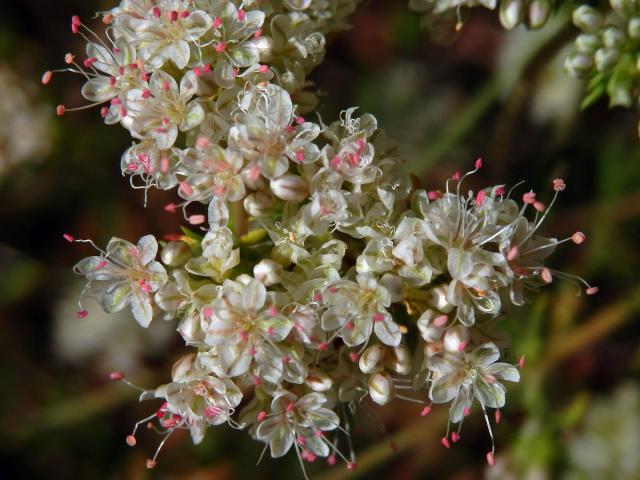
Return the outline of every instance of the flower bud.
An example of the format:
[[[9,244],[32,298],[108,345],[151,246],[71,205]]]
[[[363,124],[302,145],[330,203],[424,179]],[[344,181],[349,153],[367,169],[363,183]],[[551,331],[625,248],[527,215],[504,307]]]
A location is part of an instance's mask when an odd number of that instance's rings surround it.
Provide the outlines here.
[[[618,28],[614,26],[609,26],[602,32],[602,39],[605,46],[611,48],[620,48],[624,45],[626,40],[626,36],[625,32]]]
[[[500,3],[500,8],[499,15],[500,21],[505,28],[509,30],[513,29],[521,23],[523,16],[523,0],[502,0]]]
[[[368,382],[369,394],[374,402],[380,405],[384,405],[388,403],[392,400],[394,393],[394,386],[391,377],[385,373],[376,373],[370,377]]]
[[[251,194],[246,197],[243,202],[243,206],[248,214],[254,217],[262,217],[269,213],[273,206],[273,200],[267,193],[259,191]]]
[[[635,17],[630,20],[628,25],[627,32],[630,37],[634,39],[636,39],[640,38],[640,17]]]
[[[447,299],[447,285],[442,285],[431,289],[428,293],[427,303],[432,307],[446,314],[452,311],[454,307]]]
[[[410,353],[406,347],[402,346],[398,346],[389,350],[385,360],[385,365],[389,370],[402,375],[407,375],[411,370],[412,365]]]
[[[178,382],[188,379],[194,368],[196,360],[196,353],[191,353],[186,355],[185,355],[175,362],[172,368],[172,380]]]
[[[573,12],[572,19],[575,26],[586,32],[595,32],[602,27],[604,20],[602,15],[593,7],[586,5],[581,5]]]
[[[254,277],[266,286],[271,286],[280,282],[280,277],[282,270],[282,266],[273,260],[268,259],[264,259],[255,265],[253,271]]]
[[[589,74],[589,73],[593,67],[593,63],[592,59],[588,55],[577,53],[572,55],[566,59],[564,65],[565,69],[570,76],[576,78],[582,78]]]
[[[242,169],[241,174],[242,178],[246,186],[253,190],[264,190],[267,186],[265,179],[262,175],[258,166],[254,164],[255,165]]]
[[[598,48],[602,45],[601,39],[598,35],[594,34],[581,34],[576,37],[575,44],[576,50],[581,53],[587,54],[591,54]]]
[[[527,22],[530,29],[538,29],[545,25],[549,18],[552,10],[550,0],[532,0],[529,5],[529,8],[527,14]]]
[[[369,374],[377,370],[380,364],[383,360],[386,354],[386,350],[384,346],[377,344],[368,347],[363,353],[360,357],[359,362],[359,367],[361,371],[366,374]]]
[[[307,198],[309,194],[307,182],[303,178],[297,175],[285,175],[271,180],[270,187],[276,197],[286,201],[296,202],[300,202]]]
[[[265,35],[263,35],[258,38],[253,40],[253,44],[258,51],[259,59],[259,63],[268,63],[272,60],[273,56],[273,49],[274,43],[272,38]]]
[[[633,14],[636,7],[636,0],[608,0],[613,10],[620,16],[624,18],[627,18]]]
[[[465,348],[469,341],[470,335],[469,329],[465,327],[461,326],[454,326],[456,327],[449,328],[445,334],[443,342],[445,350],[452,353],[460,352]]]
[[[433,320],[440,315],[430,309],[426,309],[418,319],[417,324],[419,330],[424,341],[428,343],[437,341],[442,338],[444,331],[444,327],[438,327],[433,324]]]
[[[324,392],[329,390],[333,387],[333,382],[331,378],[323,371],[319,369],[312,369],[305,380],[305,384],[311,389],[316,392]]]
[[[618,49],[605,48],[601,48],[596,51],[594,59],[595,59],[596,69],[600,72],[606,72],[611,70],[618,62],[620,56]]]
[[[190,248],[185,242],[179,241],[173,241],[166,244],[161,251],[160,259],[166,266],[173,267],[178,267],[184,264],[192,255]]]

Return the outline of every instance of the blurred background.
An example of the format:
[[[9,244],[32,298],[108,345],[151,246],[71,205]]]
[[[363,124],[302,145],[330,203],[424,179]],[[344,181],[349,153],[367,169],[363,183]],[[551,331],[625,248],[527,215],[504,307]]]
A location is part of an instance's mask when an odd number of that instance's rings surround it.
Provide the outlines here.
[[[445,407],[421,419],[418,407],[396,402],[378,412],[388,431],[383,432],[365,414],[354,437],[360,465],[354,472],[315,463],[308,469],[314,478],[473,479],[640,479],[640,354],[638,314],[640,310],[640,140],[637,135],[638,111],[607,108],[606,99],[580,112],[583,85],[564,76],[561,64],[574,31],[563,17],[534,34],[521,28],[506,34],[491,11],[476,11],[467,19],[461,35],[445,47],[434,44],[420,26],[420,16],[408,11],[404,1],[367,1],[353,18],[353,30],[331,37],[327,59],[311,76],[324,93],[320,110],[324,121],[334,120],[341,109],[355,105],[376,115],[387,133],[403,146],[408,169],[429,189],[438,188],[454,171],[468,169],[480,155],[487,166],[472,180],[473,186],[524,181],[549,200],[551,179],[562,175],[568,186],[542,230],[549,236],[564,237],[579,229],[588,235],[585,245],[561,247],[553,257],[556,268],[583,276],[601,288],[596,297],[577,296],[573,285],[557,280],[527,306],[514,312],[501,324],[513,337],[513,354],[527,356],[521,384],[511,387],[497,434],[497,465],[489,470],[484,459],[490,443],[480,415],[466,421],[461,442],[448,451],[438,443],[446,428]],[[134,381],[148,388],[167,381],[171,366],[183,350],[171,324],[153,323],[149,331],[142,331],[128,315],[106,316],[93,304],[87,319],[76,319],[74,303],[82,285],[70,271],[75,261],[92,253],[89,247],[70,245],[61,238],[67,232],[105,244],[112,235],[134,240],[147,232],[160,236],[178,231],[178,219],[161,209],[174,195],[151,190],[147,207],[143,208],[143,191],[134,191],[120,174],[120,156],[131,140],[125,129],[103,125],[97,108],[55,117],[56,104],[81,105],[81,77],[57,74],[46,89],[38,82],[43,71],[61,66],[65,52],[82,53],[83,45],[67,28],[72,14],[89,19],[95,11],[113,6],[113,2],[100,0],[0,0],[0,347],[4,357],[0,388],[0,473],[4,478],[89,479],[177,479],[302,478],[295,456],[255,464],[262,448],[244,433],[224,428],[209,431],[203,443],[193,447],[187,433],[171,436],[154,471],[145,470],[145,458],[154,451],[160,438],[148,431],[139,436],[137,448],[128,448],[123,440],[134,423],[154,407],[137,402],[135,391],[107,381],[107,372],[120,368]]]

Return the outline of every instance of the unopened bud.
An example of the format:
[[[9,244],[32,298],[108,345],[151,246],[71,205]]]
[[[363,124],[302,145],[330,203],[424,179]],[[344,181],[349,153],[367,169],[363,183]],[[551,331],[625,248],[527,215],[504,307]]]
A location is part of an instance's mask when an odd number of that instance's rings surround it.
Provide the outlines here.
[[[581,5],[573,12],[572,19],[575,26],[586,32],[595,32],[602,27],[604,20],[603,16],[593,7],[586,5]]]
[[[628,24],[627,33],[631,38],[636,39],[640,38],[640,17],[635,17],[630,20]]]
[[[523,0],[502,0],[500,3],[500,8],[499,15],[500,21],[505,28],[509,30],[513,29],[521,23],[523,16]]]
[[[370,377],[368,382],[369,394],[374,402],[380,405],[384,405],[388,403],[392,400],[394,393],[393,381],[389,375],[385,373],[376,373]]]
[[[305,380],[305,384],[314,391],[319,392],[323,392],[327,391],[331,389],[333,385],[333,381],[326,373],[319,369],[312,369]]]
[[[264,259],[255,265],[253,271],[254,277],[266,286],[271,286],[280,282],[280,277],[282,270],[282,266],[276,262],[270,259]]]
[[[366,374],[372,373],[378,369],[380,364],[383,360],[386,354],[386,350],[384,346],[377,344],[368,347],[361,355],[359,361],[359,367],[361,371]]]
[[[283,200],[293,202],[300,202],[307,198],[309,194],[308,186],[305,180],[301,177],[297,175],[284,175],[282,176],[271,180],[270,186],[275,196]]]
[[[160,258],[161,256],[162,263],[170,267],[177,267],[183,265],[192,255],[190,248],[187,244],[181,241],[170,241],[162,248]]]
[[[529,5],[529,8],[527,14],[527,22],[530,29],[538,29],[545,25],[549,18],[552,11],[551,0],[532,0]]]
[[[248,214],[254,217],[262,217],[268,214],[271,210],[273,206],[273,199],[268,194],[259,191],[251,194],[246,197],[243,202],[243,206]]]
[[[577,51],[581,53],[587,54],[591,54],[602,45],[601,39],[598,35],[594,34],[583,33],[577,36],[574,44]]]
[[[464,348],[468,343],[470,338],[470,334],[469,329],[463,326],[459,325],[454,327],[449,328],[445,333],[443,342],[445,350],[449,352],[455,353],[465,349]]]
[[[593,61],[590,56],[580,53],[576,53],[566,58],[564,65],[566,72],[571,76],[575,78],[583,78],[590,72],[593,67]]]
[[[434,325],[434,319],[438,317],[437,313],[431,309],[427,309],[422,313],[417,322],[417,326],[424,341],[429,343],[437,341],[441,339],[444,333],[444,329],[442,325],[438,326]]]
[[[617,27],[613,26],[608,26],[601,35],[602,35],[602,39],[605,46],[612,49],[618,49],[623,47],[627,39],[625,32]]]
[[[617,63],[618,63],[620,56],[619,50],[610,48],[601,48],[596,51],[594,56],[596,68],[599,72],[607,72],[614,68]]]
[[[385,360],[385,365],[389,370],[402,375],[407,375],[411,370],[412,365],[411,356],[408,349],[402,345],[389,350]]]

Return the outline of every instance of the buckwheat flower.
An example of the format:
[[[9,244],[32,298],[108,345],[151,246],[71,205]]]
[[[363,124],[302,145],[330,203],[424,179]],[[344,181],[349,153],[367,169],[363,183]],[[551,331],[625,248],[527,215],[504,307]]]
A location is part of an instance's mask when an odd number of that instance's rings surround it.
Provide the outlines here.
[[[146,140],[139,143],[134,144],[124,152],[121,158],[121,168],[123,175],[129,175],[131,178],[131,183],[134,188],[146,188],[153,186],[165,190],[171,189],[177,185],[178,181],[175,174],[180,170],[179,166],[184,156],[184,152],[178,148],[172,147],[165,149],[160,149],[155,141],[151,140]],[[133,179],[137,177],[142,181],[142,185],[136,185]]]
[[[197,78],[191,70],[181,78],[179,87],[175,79],[167,73],[159,70],[151,75],[148,89],[132,89],[125,94],[123,102],[126,114],[121,121],[122,125],[129,130],[135,138],[144,139],[151,138],[155,140],[159,149],[167,150],[174,145],[179,131],[188,131],[199,125],[204,117],[204,110],[197,99],[191,100],[197,89]]]
[[[269,445],[272,458],[282,457],[293,445],[299,455],[307,450],[321,457],[326,457],[330,454],[332,445],[325,437],[323,432],[332,431],[339,427],[339,419],[335,412],[324,406],[328,401],[324,394],[316,392],[299,397],[287,390],[280,390],[275,394],[271,403],[271,411],[259,425],[256,431],[257,438]]]
[[[260,59],[259,40],[255,36],[262,26],[265,19],[265,13],[260,10],[241,10],[232,2],[216,0],[200,0],[197,2],[215,18],[206,35],[199,44],[200,63],[213,65],[213,75],[216,82],[223,88],[231,88],[235,83],[238,69],[257,65]]]
[[[119,311],[130,305],[134,317],[141,326],[147,327],[152,320],[153,314],[151,295],[167,281],[167,275],[163,266],[155,260],[158,248],[157,242],[151,234],[141,238],[137,246],[118,238],[112,238],[101,255],[89,257],[82,260],[75,265],[74,270],[77,274],[84,275],[88,281],[84,293],[98,296],[103,309],[109,313]]]
[[[161,410],[162,416],[160,420],[161,426],[170,429],[182,425],[189,428],[193,442],[197,444],[201,442],[208,427],[218,425],[232,421],[231,416],[242,399],[242,393],[233,381],[227,378],[220,378],[202,371],[196,367],[195,354],[190,354],[177,361],[173,368],[172,382],[159,387],[155,391],[156,398],[162,398],[166,402]]]
[[[243,165],[243,159],[237,152],[229,148],[225,149],[215,144],[210,144],[187,149],[182,164],[184,179],[179,190],[179,194],[189,201],[198,201],[207,204],[213,195],[221,197],[233,202],[243,200],[246,194],[245,184],[241,175],[241,169]]]
[[[450,422],[457,423],[463,419],[465,410],[470,409],[474,400],[478,401],[482,407],[499,408],[503,407],[505,403],[505,388],[499,380],[518,382],[520,377],[517,369],[509,364],[497,362],[500,356],[500,351],[494,343],[485,343],[469,353],[465,352],[452,353],[448,352],[433,355],[428,360],[428,366],[436,374],[429,391],[429,398],[436,403],[446,403],[453,401],[450,408],[449,415]]]
[[[192,1],[186,0],[157,0],[153,6],[147,10],[142,18],[129,14],[117,14],[114,19],[113,30],[115,35],[124,37],[128,43],[137,49],[142,59],[149,69],[157,69],[163,66],[170,59],[178,69],[184,69],[190,61],[191,55],[191,47],[211,28],[212,18],[204,10],[194,10]]]
[[[214,279],[220,283],[224,278],[230,274],[232,269],[238,265],[240,261],[240,250],[233,248],[234,243],[232,231],[226,227],[221,228],[213,228],[206,234],[201,243],[202,251],[202,256],[197,257],[189,260],[185,266],[186,270],[193,274]]]
[[[322,328],[329,332],[336,332],[348,346],[356,346],[368,342],[371,335],[374,331],[378,339],[386,345],[395,346],[400,345],[401,337],[400,327],[393,320],[387,309],[391,303],[390,293],[385,287],[381,285],[372,274],[359,274],[356,278],[357,282],[342,280],[325,288],[322,295],[327,309],[322,316]]]
[[[85,65],[89,65],[91,78],[83,85],[81,93],[85,98],[91,102],[101,103],[123,95],[129,90],[135,88],[144,88],[146,84],[146,73],[140,66],[135,49],[122,38],[116,40],[113,49],[109,50],[105,46],[91,42],[87,43]],[[120,110],[119,101],[111,104],[111,109]],[[111,120],[115,115],[105,117],[106,124],[115,123]]]
[[[240,276],[236,281],[225,280],[219,295],[206,312],[203,308],[203,315],[210,318],[206,332],[206,343],[215,346],[221,366],[229,375],[236,376],[241,375],[249,369],[252,363],[256,364],[257,371],[271,382],[278,383],[282,374],[282,356],[276,343],[284,340],[291,330],[293,323],[281,314],[281,310],[286,302],[286,296],[273,292],[268,292],[262,283],[248,276]]]

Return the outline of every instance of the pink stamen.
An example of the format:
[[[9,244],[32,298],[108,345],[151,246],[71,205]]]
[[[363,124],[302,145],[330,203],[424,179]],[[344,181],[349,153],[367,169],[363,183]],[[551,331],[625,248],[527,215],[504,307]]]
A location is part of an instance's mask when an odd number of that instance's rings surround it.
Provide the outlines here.
[[[88,316],[88,312],[85,310],[80,310],[76,312],[76,315],[78,319],[82,319],[87,317]]]
[[[156,467],[157,466],[157,462],[151,459],[147,459],[146,462],[146,468],[148,469],[152,469]]]
[[[544,282],[548,284],[552,283],[553,279],[550,269],[545,267],[546,268],[543,268],[540,274],[541,277]]]
[[[295,408],[295,404],[293,402],[289,402],[286,408],[286,412],[289,413],[293,412],[293,411]]]
[[[212,28],[216,29],[220,27],[222,23],[222,21],[220,17],[216,17],[213,21],[212,26]]]
[[[74,62],[75,56],[70,53],[67,53],[64,58],[66,64],[71,64]]]
[[[128,446],[132,447],[136,445],[136,440],[135,436],[131,435],[128,435],[126,438],[126,442]]]
[[[496,424],[499,424],[501,419],[501,412],[498,408],[495,412],[495,420]]]
[[[167,157],[163,157],[161,160],[160,171],[165,174],[168,173],[168,172],[170,168],[170,162],[168,158]]]
[[[531,191],[524,194],[523,195],[522,199],[525,204],[533,204],[536,200],[536,196],[535,192]]]
[[[262,410],[264,411],[260,411],[257,416],[257,421],[262,422],[267,416],[267,415],[266,411]]]
[[[72,243],[75,241],[75,238],[69,234],[65,233],[64,232],[63,237],[67,242]]]
[[[535,201],[533,204],[534,209],[535,209],[539,212],[544,212],[544,211],[546,208],[545,204],[543,202],[539,201]]]
[[[423,417],[429,415],[429,414],[432,410],[432,407],[428,405],[424,407],[419,415]]]
[[[448,449],[450,448],[450,444],[449,440],[446,436],[442,438],[440,442],[444,447]]]
[[[384,321],[385,317],[384,314],[380,313],[377,313],[372,316],[374,322],[380,322]]]
[[[452,179],[455,181],[459,181],[461,177],[461,173],[458,171],[457,171],[453,174]]]
[[[222,42],[221,42],[214,47],[214,48],[217,53],[219,53],[223,52],[226,48],[227,47],[226,43]]]
[[[454,430],[451,435],[451,440],[455,443],[456,443],[461,439],[460,435],[456,432]]]
[[[159,7],[155,7],[152,9],[152,13],[154,17],[159,18],[161,17],[161,11]]]
[[[295,154],[296,160],[299,162],[303,162],[305,158],[304,150],[300,149],[295,152]]]
[[[428,199],[431,200],[435,200],[442,197],[442,195],[440,192],[436,191],[429,191],[427,194]]]
[[[476,198],[475,200],[476,206],[481,206],[485,200],[486,194],[484,190],[481,190],[477,192]]]
[[[109,380],[114,381],[119,381],[124,379],[125,378],[125,374],[122,372],[118,371],[114,371],[109,374]]]
[[[512,262],[517,258],[519,254],[519,250],[517,246],[513,246],[508,252],[506,257],[508,262]]]
[[[487,462],[489,465],[489,466],[493,467],[495,464],[495,457],[493,452],[488,452],[486,456]]]
[[[594,295],[599,292],[599,287],[591,287],[587,289],[586,292],[587,295]]]
[[[237,17],[238,21],[242,22],[245,20],[246,16],[246,14],[244,10],[240,9],[237,12]]]
[[[326,342],[321,342],[317,347],[319,351],[323,351],[328,349],[328,343]]]
[[[65,113],[65,106],[61,104],[56,107],[56,114],[59,116],[63,116]]]
[[[170,203],[166,205],[165,204],[164,210],[169,213],[174,213],[177,211],[177,207],[174,203]]]
[[[519,363],[518,364],[520,369],[523,369],[525,365],[525,355],[521,355],[519,359]]]
[[[359,360],[359,356],[357,352],[349,352],[349,356],[350,360],[354,363],[358,361]]]
[[[213,311],[211,307],[209,306],[205,306],[202,311],[203,316],[206,318],[211,318],[212,314],[213,316]]]
[[[193,190],[191,186],[185,181],[181,181],[183,182],[180,182],[179,188],[185,195],[189,196],[193,195]]]
[[[439,328],[445,326],[448,321],[448,316],[446,315],[442,315],[437,317],[433,320],[434,327],[435,326]]]
[[[188,219],[189,223],[192,225],[199,225],[205,223],[206,219],[204,215],[198,214],[194,214],[196,215],[191,215]]]
[[[254,34],[253,36],[257,39],[261,37],[262,33],[262,29],[258,29]]]
[[[479,157],[475,162],[475,169],[479,169],[482,168],[483,164],[483,161],[481,157]]]
[[[45,71],[43,75],[42,76],[41,81],[43,85],[47,85],[50,81],[53,75],[51,71]]]
[[[100,270],[104,268],[106,266],[106,262],[105,260],[101,260],[96,267],[96,270]]]
[[[553,190],[557,192],[563,191],[566,187],[566,185],[563,179],[562,178],[558,178],[553,180]]]
[[[267,65],[260,65],[258,69],[260,73],[267,73],[269,69]]]
[[[497,187],[495,191],[495,195],[500,196],[504,196],[506,192],[504,188],[502,187]]]
[[[586,240],[586,236],[583,232],[577,231],[571,237],[572,241],[576,244],[582,244]]]
[[[350,471],[354,471],[356,470],[358,466],[357,463],[353,462],[347,462],[346,468]]]
[[[336,456],[332,454],[327,457],[327,464],[331,466],[334,466],[337,462]]]
[[[471,412],[471,408],[469,407],[465,407],[463,411],[463,416],[468,416]]]

